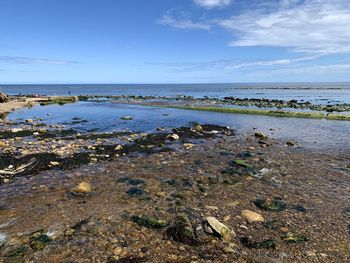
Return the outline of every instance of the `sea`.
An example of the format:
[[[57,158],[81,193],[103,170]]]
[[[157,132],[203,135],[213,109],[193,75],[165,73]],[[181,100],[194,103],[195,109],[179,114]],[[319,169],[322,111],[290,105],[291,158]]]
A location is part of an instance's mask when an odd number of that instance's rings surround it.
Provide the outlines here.
[[[40,118],[47,124],[63,124],[68,128],[74,129],[82,133],[93,132],[116,132],[121,131],[144,132],[157,132],[156,128],[163,127],[169,130],[173,128],[193,123],[212,124],[227,126],[237,131],[237,134],[253,134],[257,131],[262,131],[272,138],[282,141],[294,140],[300,147],[339,152],[350,153],[350,121],[337,121],[318,119],[284,118],[280,117],[205,112],[136,105],[119,104],[108,101],[106,102],[79,102],[74,104],[41,106],[37,105],[31,108],[20,109],[9,114],[6,118],[16,121],[20,120]],[[87,85],[0,85],[0,90],[8,94],[71,95],[144,95],[170,96],[183,95],[197,97],[221,97],[232,96],[242,98],[262,98],[288,100],[295,99],[299,101],[308,101],[318,104],[350,103],[350,83],[292,83],[269,84],[191,84],[171,85],[167,84],[145,85],[104,85],[100,84],[96,85],[91,84]],[[82,123],[75,123],[71,121],[76,117],[86,121]],[[132,116],[133,120],[126,121],[120,118],[124,116]]]
[[[0,90],[10,95],[25,94],[54,95],[61,95],[59,96],[72,95],[144,95],[172,96],[181,95],[192,96],[197,98],[205,96],[223,98],[223,97],[232,96],[240,98],[262,98],[271,99],[290,100],[295,99],[299,101],[309,101],[316,104],[339,103],[350,103],[350,83],[240,83],[232,84],[83,84],[42,85],[0,85]]]

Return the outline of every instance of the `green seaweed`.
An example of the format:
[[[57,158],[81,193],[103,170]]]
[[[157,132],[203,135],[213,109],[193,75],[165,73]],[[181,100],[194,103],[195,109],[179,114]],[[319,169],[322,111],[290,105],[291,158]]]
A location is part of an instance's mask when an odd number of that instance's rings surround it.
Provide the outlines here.
[[[142,215],[140,216],[135,215],[131,217],[131,220],[135,223],[141,226],[143,226],[149,228],[156,229],[166,227],[169,223],[168,221],[156,219],[157,218],[152,218],[145,216]]]
[[[308,238],[305,236],[301,234],[293,233],[292,234],[291,232],[286,234],[281,237],[283,241],[285,241],[287,243],[300,243],[308,241]]]
[[[322,119],[335,120],[339,120],[350,121],[350,115],[334,114],[325,114],[321,112],[296,112],[292,111],[272,110],[249,109],[235,108],[212,107],[192,106],[163,106],[166,107],[175,108],[189,110],[204,111],[224,113],[239,114],[263,115],[278,117],[286,117],[303,118]]]

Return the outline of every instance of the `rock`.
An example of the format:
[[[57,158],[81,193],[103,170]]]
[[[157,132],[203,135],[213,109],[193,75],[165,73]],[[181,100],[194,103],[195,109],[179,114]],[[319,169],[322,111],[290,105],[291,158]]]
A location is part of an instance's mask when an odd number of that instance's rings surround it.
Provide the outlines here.
[[[45,248],[52,240],[49,236],[43,233],[39,232],[33,235],[30,240],[30,247],[35,250],[41,250],[45,249]]]
[[[7,146],[7,144],[5,142],[1,141],[0,142],[0,148],[3,148]]]
[[[197,239],[196,233],[192,223],[188,216],[185,214],[180,214],[174,219],[172,224],[170,225],[166,231],[166,235],[171,238],[175,241],[177,242],[181,242],[190,245],[197,245],[200,243]]]
[[[33,123],[35,121],[32,119],[26,119],[25,122],[28,123]]]
[[[264,219],[262,215],[253,211],[249,210],[243,210],[242,213],[242,217],[246,219],[249,223],[262,222],[264,222]]]
[[[213,217],[207,217],[206,220],[207,225],[212,229],[214,234],[227,241],[231,240],[231,234],[232,232],[229,227],[225,225],[215,218]]]
[[[138,187],[132,187],[126,192],[129,196],[133,197],[137,197],[145,195],[146,193],[145,191]]]
[[[188,150],[194,147],[195,145],[191,143],[184,143],[183,146],[186,147],[184,148]]]
[[[133,117],[131,116],[125,116],[120,118],[122,120],[133,120]]]
[[[287,141],[286,144],[288,146],[295,146],[296,143],[293,141]]]
[[[253,135],[256,137],[259,137],[257,138],[264,140],[262,139],[267,139],[268,137],[268,136],[261,132],[257,132]]]
[[[84,194],[86,194],[92,191],[92,187],[90,183],[85,182],[81,182],[80,184],[73,189],[73,193]]]
[[[8,98],[6,94],[1,92],[0,93],[0,103],[3,103],[8,101]]]
[[[58,166],[61,164],[58,162],[54,161],[50,161],[50,166]]]
[[[204,129],[203,128],[201,125],[197,124],[198,125],[195,125],[194,129],[195,131],[200,133],[203,132]]]
[[[180,139],[179,135],[175,134],[170,134],[172,135],[168,135],[167,138],[168,139],[173,141],[178,140]]]
[[[263,198],[258,198],[253,202],[258,208],[269,211],[282,211],[286,209],[287,207],[287,203],[280,198],[275,198],[271,200],[270,198],[262,199]]]

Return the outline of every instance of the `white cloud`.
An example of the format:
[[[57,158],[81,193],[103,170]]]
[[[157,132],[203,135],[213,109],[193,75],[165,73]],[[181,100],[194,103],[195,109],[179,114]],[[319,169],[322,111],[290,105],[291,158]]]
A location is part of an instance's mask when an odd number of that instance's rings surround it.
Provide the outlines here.
[[[202,7],[209,9],[218,7],[222,7],[230,5],[232,2],[232,0],[193,0],[195,4],[196,4]]]
[[[232,31],[237,38],[230,43],[231,46],[258,46],[281,47],[291,48],[297,51],[316,53],[328,54],[344,52],[350,52],[350,0],[306,0],[303,2],[296,0],[281,0],[279,6],[272,11],[260,10],[247,11],[238,16],[234,16],[228,19],[218,20],[217,24]]]
[[[75,61],[63,60],[59,60],[43,58],[22,57],[17,56],[0,56],[0,62],[22,64],[58,64],[62,65],[73,64],[78,63]]]
[[[175,28],[182,29],[196,29],[205,30],[209,31],[211,29],[212,25],[208,24],[210,23],[200,22],[194,22],[191,20],[186,18],[182,18],[178,19],[175,18],[169,14],[166,14],[158,21],[161,25],[168,26]]]

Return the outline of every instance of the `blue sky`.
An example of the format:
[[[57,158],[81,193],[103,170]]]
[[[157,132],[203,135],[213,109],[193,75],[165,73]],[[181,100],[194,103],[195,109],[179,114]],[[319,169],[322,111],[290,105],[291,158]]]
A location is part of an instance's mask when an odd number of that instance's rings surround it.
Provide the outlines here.
[[[350,81],[350,0],[160,0],[0,0],[0,84],[31,83],[180,83],[261,82]]]

